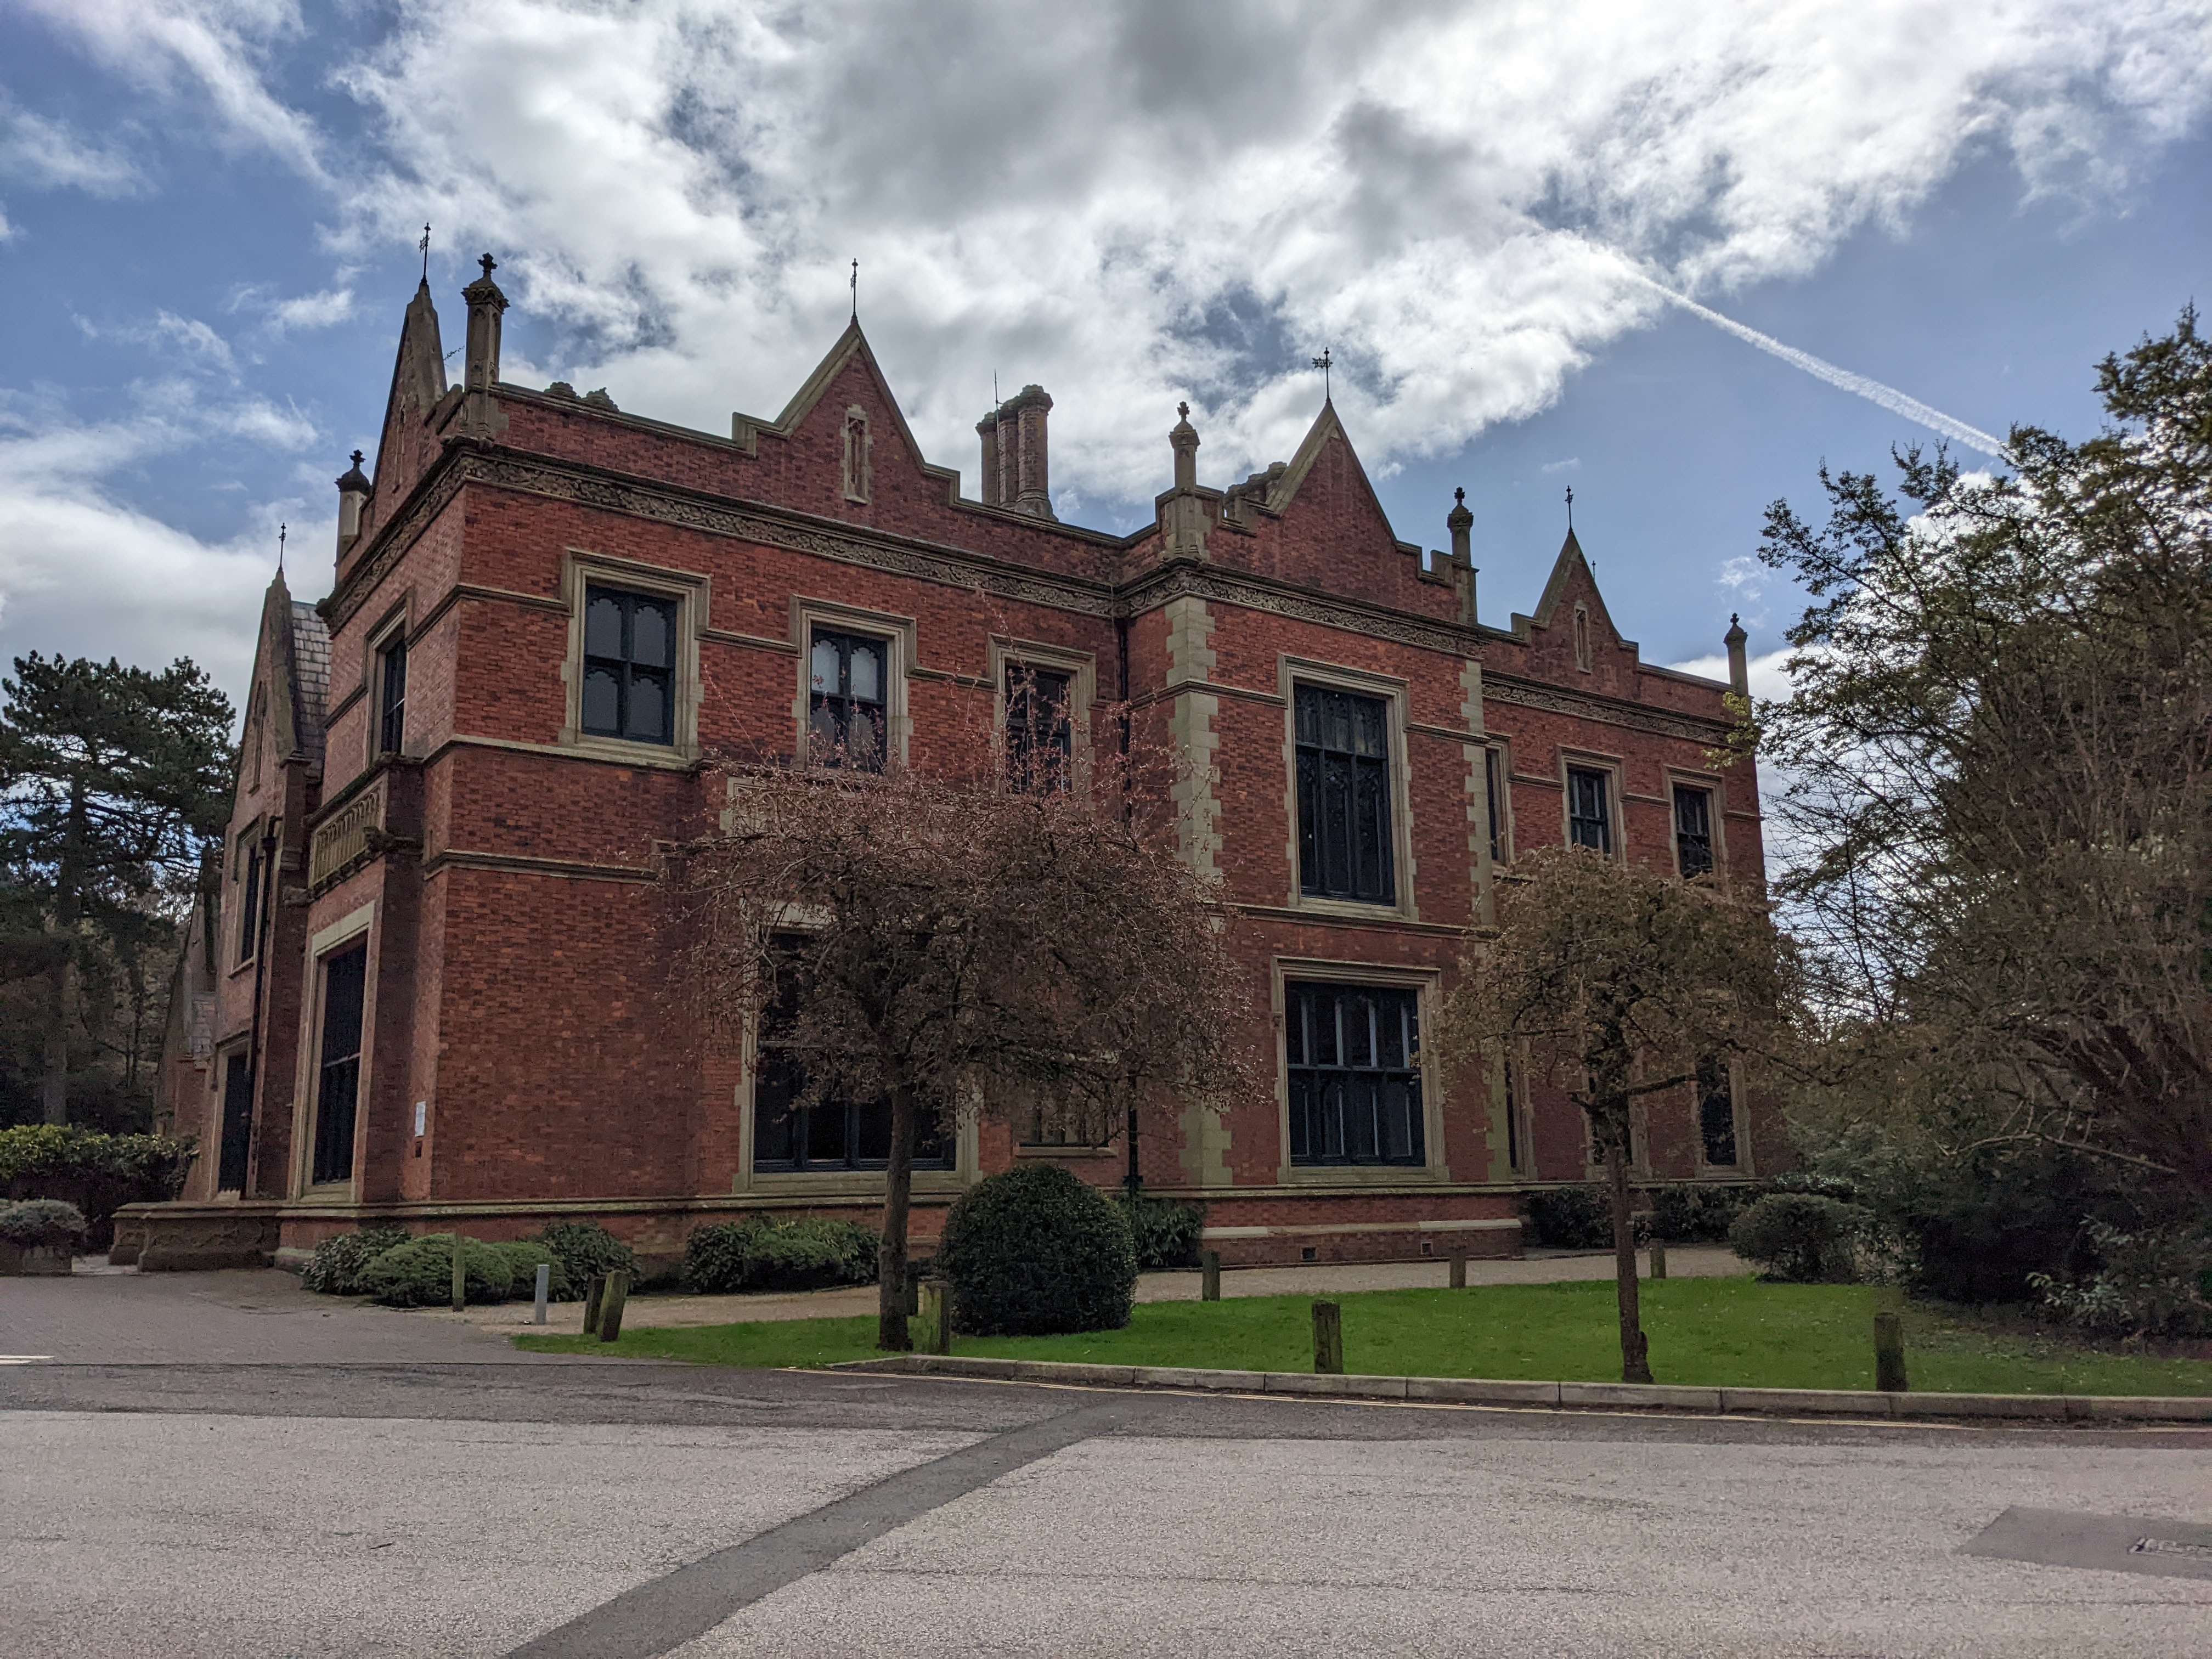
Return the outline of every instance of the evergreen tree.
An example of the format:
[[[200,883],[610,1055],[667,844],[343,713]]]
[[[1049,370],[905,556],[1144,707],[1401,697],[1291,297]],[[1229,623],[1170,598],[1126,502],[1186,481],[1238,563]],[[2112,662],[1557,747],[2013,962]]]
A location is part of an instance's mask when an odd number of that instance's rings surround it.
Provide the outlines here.
[[[46,1122],[67,1121],[73,1004],[83,965],[95,959],[134,959],[150,938],[149,918],[173,911],[191,893],[207,840],[220,833],[232,799],[231,704],[196,665],[182,658],[161,672],[32,654],[15,659],[15,678],[0,682],[0,803],[1,963],[11,975],[37,976],[44,984],[40,1024],[45,1045],[41,1110]]]

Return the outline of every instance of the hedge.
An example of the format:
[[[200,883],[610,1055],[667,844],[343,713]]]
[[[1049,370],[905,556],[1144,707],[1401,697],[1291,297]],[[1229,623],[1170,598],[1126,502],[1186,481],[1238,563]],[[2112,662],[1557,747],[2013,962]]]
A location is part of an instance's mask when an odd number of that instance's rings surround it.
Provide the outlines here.
[[[69,1125],[30,1125],[0,1130],[0,1200],[56,1198],[74,1203],[87,1216],[87,1249],[105,1250],[112,1241],[113,1212],[128,1203],[168,1201],[179,1193],[196,1151],[193,1140],[146,1134],[110,1135]]]
[[[1116,1197],[1130,1225],[1139,1272],[1164,1271],[1198,1267],[1206,1209],[1205,1206],[1151,1197],[1140,1193],[1133,1196],[1124,1191]]]
[[[432,1306],[450,1304],[453,1234],[439,1234],[419,1237],[381,1253],[360,1274],[363,1289],[380,1303],[400,1307]],[[497,1303],[509,1298],[514,1274],[510,1257],[501,1248],[473,1239],[464,1239],[465,1301],[470,1304]]]
[[[696,1294],[726,1294],[750,1291],[797,1290],[875,1282],[878,1269],[878,1235],[851,1221],[809,1218],[775,1221],[756,1214],[735,1221],[700,1225],[687,1237],[683,1273],[684,1287]]]

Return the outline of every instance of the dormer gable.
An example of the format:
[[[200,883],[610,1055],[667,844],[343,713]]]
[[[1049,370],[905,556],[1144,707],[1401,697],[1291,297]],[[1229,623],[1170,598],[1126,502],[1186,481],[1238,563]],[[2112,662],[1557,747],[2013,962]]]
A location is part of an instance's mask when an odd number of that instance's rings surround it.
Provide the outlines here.
[[[1595,574],[1571,526],[1533,616],[1516,614],[1511,618],[1514,635],[1528,641],[1530,665],[1565,684],[1582,684],[1609,695],[1632,696],[1640,666],[1638,647],[1620,635],[1600,592]]]
[[[366,542],[369,530],[387,518],[436,457],[437,443],[429,422],[448,390],[438,317],[427,279],[422,283],[404,313],[373,475],[374,492],[356,547]]]
[[[793,502],[834,515],[866,518],[877,504],[904,500],[951,501],[958,493],[958,472],[928,463],[859,323],[853,320],[775,421],[734,414],[732,437],[736,443],[765,466],[780,467],[788,485],[799,483],[802,472],[823,497],[819,502]]]

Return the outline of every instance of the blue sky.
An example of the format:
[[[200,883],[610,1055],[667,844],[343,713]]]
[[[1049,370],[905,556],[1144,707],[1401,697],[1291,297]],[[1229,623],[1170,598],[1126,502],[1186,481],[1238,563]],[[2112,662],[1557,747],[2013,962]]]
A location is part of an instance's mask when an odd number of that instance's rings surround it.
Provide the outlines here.
[[[422,220],[434,222],[431,279],[451,334],[477,252],[497,252],[509,295],[509,376],[606,386],[623,408],[726,432],[729,411],[775,412],[843,321],[845,259],[862,259],[862,319],[933,459],[967,470],[993,377],[1053,391],[1054,482],[1064,517],[1126,530],[1166,483],[1175,401],[1195,404],[1203,481],[1223,484],[1290,452],[1319,402],[1310,355],[1333,347],[1340,407],[1402,537],[1440,546],[1453,486],[1468,489],[1487,621],[1533,605],[1564,530],[1564,489],[1619,623],[1658,662],[1710,656],[1733,609],[1771,651],[1792,599],[1747,564],[1769,500],[1815,505],[1820,464],[1863,470],[1931,434],[1665,304],[1653,282],[1987,432],[2028,421],[2081,435],[2096,422],[2092,365],[2203,296],[2212,240],[2212,6],[2151,3],[1705,5],[1231,3],[1194,15],[1162,0],[1115,0],[1059,18],[989,0],[734,6],[708,0],[294,5],[288,0],[0,0],[0,657],[34,648],[155,662],[189,653],[236,691],[282,522],[296,594],[327,590],[335,475],[374,437]]]

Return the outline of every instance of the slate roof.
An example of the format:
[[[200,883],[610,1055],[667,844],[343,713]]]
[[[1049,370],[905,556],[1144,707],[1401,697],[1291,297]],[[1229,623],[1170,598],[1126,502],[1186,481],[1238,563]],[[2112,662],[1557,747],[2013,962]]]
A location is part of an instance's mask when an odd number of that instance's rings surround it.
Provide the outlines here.
[[[294,601],[291,605],[291,631],[298,732],[301,747],[319,760],[324,752],[325,717],[331,670],[331,641],[327,629],[313,604]]]

